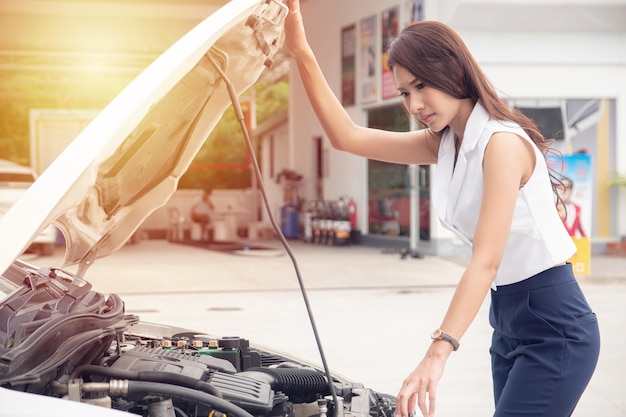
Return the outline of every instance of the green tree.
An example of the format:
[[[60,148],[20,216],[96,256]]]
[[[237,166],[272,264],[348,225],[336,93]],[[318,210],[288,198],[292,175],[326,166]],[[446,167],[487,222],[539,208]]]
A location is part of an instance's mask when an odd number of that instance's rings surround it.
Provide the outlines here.
[[[28,165],[30,161],[30,146],[29,117],[30,109],[102,109],[134,78],[132,74],[121,75],[99,76],[85,73],[65,74],[57,72],[45,72],[29,71],[25,72],[9,71],[3,71],[0,84],[0,158],[9,160]]]
[[[102,109],[134,78],[134,74],[120,74],[96,75],[88,73],[64,74],[57,72],[13,72],[5,71],[0,79],[0,159],[6,159],[28,165],[30,161],[29,109]],[[248,150],[239,123],[236,119],[233,109],[229,107],[194,160],[194,165],[200,169],[193,168],[183,175],[179,184],[180,188],[245,188],[250,186],[252,172],[246,167]],[[269,117],[287,109],[289,88],[286,80],[275,84],[257,83],[254,87],[254,95],[246,91],[242,96],[256,95],[256,107],[257,123],[261,123]]]

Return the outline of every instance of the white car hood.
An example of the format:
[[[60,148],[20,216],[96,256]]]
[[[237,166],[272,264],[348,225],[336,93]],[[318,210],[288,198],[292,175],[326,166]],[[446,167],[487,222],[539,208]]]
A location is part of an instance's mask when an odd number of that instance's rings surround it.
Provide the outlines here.
[[[79,264],[77,275],[81,276],[94,260],[119,250],[148,215],[167,202],[176,189],[179,180],[231,101],[225,82],[211,62],[217,62],[238,94],[255,83],[275,54],[281,49],[284,38],[283,23],[288,10],[281,0],[232,0],[189,32],[146,69],[103,110],[48,168],[0,221],[0,271],[5,271],[45,227],[53,223],[63,232],[66,242],[64,266]]]

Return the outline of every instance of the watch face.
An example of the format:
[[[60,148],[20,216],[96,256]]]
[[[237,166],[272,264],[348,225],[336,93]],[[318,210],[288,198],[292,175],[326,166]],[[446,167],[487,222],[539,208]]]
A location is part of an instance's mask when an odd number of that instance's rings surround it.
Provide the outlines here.
[[[434,340],[436,340],[440,338],[442,334],[442,331],[440,329],[435,329],[431,335],[431,338]]]

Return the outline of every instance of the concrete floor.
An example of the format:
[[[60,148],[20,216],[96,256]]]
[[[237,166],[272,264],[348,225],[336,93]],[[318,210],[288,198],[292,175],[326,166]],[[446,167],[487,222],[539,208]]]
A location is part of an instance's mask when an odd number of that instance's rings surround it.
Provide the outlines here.
[[[268,249],[228,252],[202,249],[160,240],[150,240],[126,246],[114,255],[97,261],[85,275],[97,291],[105,293],[116,292],[125,300],[128,312],[138,314],[143,320],[175,325],[223,336],[240,336],[256,344],[269,346],[317,363],[320,358],[292,259],[277,241],[254,241]],[[363,246],[327,247],[290,240],[290,245],[304,284],[330,369],[383,392],[395,394],[405,376],[417,365],[430,342],[429,333],[439,325],[463,269],[462,262],[431,256],[420,259],[409,258],[401,260],[398,254],[385,253],[379,248]],[[626,417],[626,390],[623,378],[626,373],[626,361],[623,356],[626,336],[623,330],[626,317],[626,258],[604,258],[592,259],[592,268],[597,274],[579,279],[585,294],[599,317],[602,334],[602,352],[596,372],[575,413],[574,417]],[[491,415],[493,411],[488,349],[490,340],[487,298],[474,322],[462,340],[461,348],[451,356],[438,390],[438,416],[470,417]],[[31,261],[39,265],[60,265],[59,253]]]

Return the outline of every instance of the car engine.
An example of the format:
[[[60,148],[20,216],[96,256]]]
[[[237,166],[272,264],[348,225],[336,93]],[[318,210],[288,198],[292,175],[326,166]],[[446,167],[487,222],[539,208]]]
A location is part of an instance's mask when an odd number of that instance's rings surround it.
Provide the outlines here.
[[[92,290],[88,282],[68,272],[49,268],[39,269],[17,260],[4,274],[17,288],[0,304],[0,387],[23,392],[82,402],[150,417],[225,416],[240,417],[263,416],[302,417],[307,416],[393,416],[395,397],[377,393],[357,383],[334,377],[331,383],[321,369],[263,348],[252,346],[248,340],[238,337],[220,337],[164,325],[141,322],[137,316],[125,314],[123,301],[115,293],[106,297]]]

